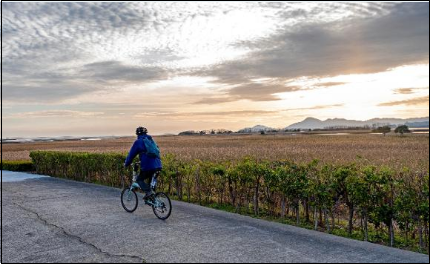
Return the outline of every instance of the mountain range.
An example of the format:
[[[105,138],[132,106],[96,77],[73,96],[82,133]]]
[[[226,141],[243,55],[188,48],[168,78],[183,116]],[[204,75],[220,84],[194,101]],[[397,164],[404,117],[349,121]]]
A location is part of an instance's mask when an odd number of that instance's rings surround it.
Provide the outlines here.
[[[401,118],[376,118],[368,120],[363,121],[342,119],[340,118],[328,119],[324,121],[316,118],[309,117],[304,120],[300,122],[292,124],[283,129],[289,130],[294,129],[321,129],[333,127],[350,127],[379,126],[390,125],[395,126],[407,124],[411,127],[429,127],[429,117],[417,118],[399,119]],[[257,133],[262,131],[266,131],[276,130],[273,128],[261,125],[256,126],[242,129],[237,132],[242,133]]]
[[[328,119],[324,121],[314,118],[307,118],[300,122],[291,125],[286,128],[289,129],[321,129],[331,127],[357,127],[370,126],[377,125],[375,126],[384,125],[403,125],[407,123],[427,123],[427,128],[429,121],[429,117],[422,118],[411,118],[407,119],[393,118],[376,118],[364,121],[351,120],[335,118],[333,119]]]

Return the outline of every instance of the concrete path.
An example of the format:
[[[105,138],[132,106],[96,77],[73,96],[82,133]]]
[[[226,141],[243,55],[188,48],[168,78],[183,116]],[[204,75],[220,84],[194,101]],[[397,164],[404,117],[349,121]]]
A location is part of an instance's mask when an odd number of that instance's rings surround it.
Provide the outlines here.
[[[49,177],[47,176],[32,174],[18,172],[6,171],[0,171],[2,172],[1,174],[2,178],[1,181],[2,183],[9,182],[18,182],[30,179],[37,179]]]
[[[352,262],[407,263],[414,262],[429,263],[429,256],[342,238],[326,234],[237,215],[179,202],[173,202],[173,212],[171,218],[164,222],[156,219],[150,208],[141,204],[134,214],[126,213],[121,207],[118,189],[46,177],[17,173],[3,172],[2,185],[2,262],[190,262]]]

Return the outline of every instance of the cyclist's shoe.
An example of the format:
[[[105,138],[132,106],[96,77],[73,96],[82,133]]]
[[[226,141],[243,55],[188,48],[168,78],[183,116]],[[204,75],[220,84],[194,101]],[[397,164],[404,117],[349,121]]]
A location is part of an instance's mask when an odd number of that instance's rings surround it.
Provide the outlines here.
[[[133,183],[131,187],[134,189],[140,189],[140,185],[139,184],[135,182],[136,183]]]
[[[155,198],[155,194],[152,192],[151,192],[146,195],[145,196],[143,199],[145,204],[148,205],[152,206],[155,201],[154,196]]]

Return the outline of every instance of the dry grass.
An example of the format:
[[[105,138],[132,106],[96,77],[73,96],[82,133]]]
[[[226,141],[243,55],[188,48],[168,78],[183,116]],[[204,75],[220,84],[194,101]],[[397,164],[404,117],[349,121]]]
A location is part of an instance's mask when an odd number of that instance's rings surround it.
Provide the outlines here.
[[[356,160],[377,165],[389,165],[398,168],[405,166],[415,169],[429,171],[429,135],[409,135],[402,137],[393,135],[384,137],[380,135],[364,134],[333,136],[323,135],[237,135],[201,136],[171,136],[155,137],[163,153],[173,153],[186,160],[194,159],[213,160],[228,160],[241,158],[245,156],[252,156],[272,160],[289,159],[299,162],[303,162],[318,159],[325,162],[344,163]],[[29,160],[29,150],[46,150],[92,152],[102,153],[107,152],[116,152],[127,153],[135,138],[123,138],[122,139],[95,141],[73,141],[13,144],[3,144],[2,149],[2,160]]]

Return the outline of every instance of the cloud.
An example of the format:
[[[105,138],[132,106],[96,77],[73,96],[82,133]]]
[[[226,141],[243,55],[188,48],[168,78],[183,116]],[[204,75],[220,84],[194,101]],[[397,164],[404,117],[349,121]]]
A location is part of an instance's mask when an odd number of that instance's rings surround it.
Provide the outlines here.
[[[396,94],[400,94],[405,95],[412,94],[419,90],[430,89],[427,87],[425,88],[399,88],[394,90],[395,95]]]
[[[134,118],[162,117],[173,118],[199,117],[230,117],[234,116],[239,117],[253,116],[266,115],[272,115],[280,112],[275,110],[272,111],[268,110],[242,110],[238,111],[223,111],[201,112],[150,112],[138,114],[134,114]]]
[[[280,93],[291,92],[300,90],[301,88],[297,86],[290,86],[284,83],[280,82],[272,81],[273,82],[259,83],[252,83],[252,82],[239,85],[225,91],[223,96],[217,96],[213,97],[205,98],[194,103],[197,104],[216,104],[229,102],[241,100],[248,100],[257,102],[262,101],[276,101],[281,99],[274,94]]]
[[[229,97],[230,96],[226,96],[222,97],[212,97],[204,98],[200,100],[193,103],[194,104],[206,104],[210,105],[226,103],[230,102],[237,101],[237,98]]]
[[[160,68],[156,67],[145,67],[129,66],[122,63],[118,61],[103,61],[105,62],[100,62],[88,64],[84,65],[80,75],[87,79],[94,81],[111,82],[111,81],[130,82],[136,83],[143,82],[147,82],[164,79],[168,78],[166,71]]]
[[[325,82],[321,83],[315,84],[312,86],[321,87],[329,87],[343,85],[348,83],[346,82]]]
[[[215,111],[193,112],[150,112],[135,114],[134,116],[135,118],[160,117],[168,117],[172,118],[183,117],[214,117],[218,116],[221,117],[226,116],[230,117],[235,116],[243,117],[247,116],[256,117],[254,116],[271,115],[278,114],[284,112],[294,111],[309,110],[317,110],[335,108],[345,106],[342,104],[334,104],[332,105],[319,105],[311,107],[301,108],[280,109],[276,110],[250,110],[228,111]]]
[[[281,83],[256,84],[251,81],[256,78],[270,78],[283,82],[302,76],[322,76],[346,73],[371,72],[382,70],[402,64],[428,60],[428,3],[402,4],[329,4],[322,6],[315,3],[256,3],[219,5],[210,3],[198,5],[182,3],[161,4],[156,3],[4,3],[2,17],[2,48],[3,74],[9,82],[9,99],[25,98],[28,91],[40,89],[40,95],[34,96],[32,100],[47,98],[54,100],[79,96],[95,90],[110,90],[114,84],[151,82],[177,75],[188,74],[216,77],[218,84],[231,85],[231,90],[212,98],[203,99],[198,102],[211,104],[236,100],[267,101],[279,100],[274,94],[295,90]],[[64,91],[57,88],[49,89],[45,87],[62,86],[76,91]],[[189,62],[193,65],[212,63],[207,67],[188,67]],[[39,86],[32,81],[44,78],[43,86]],[[250,20],[236,19],[241,15],[253,16]],[[229,27],[234,34],[227,34],[223,26]]]
[[[106,61],[82,65],[81,70],[71,69],[59,69],[52,72],[41,69],[35,72],[29,63],[16,64],[4,70],[3,84],[4,100],[20,102],[24,101],[39,102],[59,103],[66,99],[76,98],[83,95],[102,91],[115,92],[116,87],[120,88],[123,84],[138,84],[147,83],[168,78],[168,72],[159,67],[141,66],[133,66],[127,65],[118,61]],[[23,74],[27,78],[22,78]]]
[[[194,103],[195,104],[207,104],[211,105],[237,101],[240,100],[248,100],[256,102],[269,101],[277,101],[282,99],[275,94],[307,90],[316,89],[320,87],[329,87],[341,85],[346,84],[345,82],[327,82],[323,83],[315,84],[309,87],[305,87],[294,85],[294,86],[284,82],[271,80],[267,82],[261,83],[248,83],[237,85],[232,88],[222,91],[223,96],[216,96],[212,97],[204,98]]]
[[[142,57],[134,56],[136,60],[132,61],[127,58],[137,53],[141,56],[145,54],[142,49],[132,46],[143,41],[133,37],[151,28],[157,19],[155,12],[144,4],[124,3],[2,3],[2,89],[4,93],[4,100],[11,102],[19,102],[60,103],[64,100],[78,98],[84,95],[100,91],[111,93],[117,92],[113,85],[117,84],[150,82],[160,78],[167,78],[166,71],[159,67],[141,64]]]
[[[427,95],[428,96],[419,97],[405,100],[395,101],[388,102],[379,104],[378,106],[384,106],[382,107],[389,106],[387,107],[393,106],[406,105],[406,106],[425,105],[429,106],[429,96]]]
[[[64,100],[73,98],[90,93],[97,92],[100,88],[89,86],[82,83],[74,83],[70,81],[61,80],[63,81],[54,82],[51,80],[27,80],[22,82],[18,81],[11,82],[9,80],[2,85],[3,99],[6,102],[13,102],[28,103],[32,102],[55,103],[60,103]]]
[[[405,95],[414,93],[414,89],[412,88],[399,88],[395,90],[394,89],[395,94],[401,94]]]
[[[303,108],[294,108],[282,110],[283,111],[295,111],[312,110],[317,110],[328,109],[342,107],[345,105],[343,104],[335,104],[331,105],[319,105],[311,107]]]
[[[46,110],[48,111],[44,111],[26,112],[13,114],[6,117],[7,118],[14,118],[12,119],[21,118],[64,118],[92,118],[98,116],[100,116],[104,114],[103,112],[88,112],[82,111],[62,110]]]
[[[84,50],[88,48],[93,44],[100,44],[100,40],[105,44],[110,44],[104,36],[112,37],[111,42],[115,40],[114,37],[118,37],[121,35],[115,34],[117,28],[122,28],[124,34],[139,28],[145,27],[152,18],[152,14],[140,12],[139,6],[135,4],[115,3],[4,3],[2,10],[2,32],[4,35],[4,52],[8,58],[29,55],[35,51],[42,51],[49,47],[52,47],[51,51],[61,51],[63,47],[59,49],[55,49],[55,44],[67,44],[80,50]]]
[[[246,99],[254,101],[275,101],[281,99],[273,94],[295,91],[300,90],[300,87],[294,86],[288,86],[284,84],[280,83],[279,84],[275,83],[268,83],[270,84],[262,83],[247,83],[249,84],[244,84],[237,86],[233,88],[228,91],[228,95],[238,99]]]
[[[354,19],[323,23],[304,24],[293,27],[286,27],[277,34],[257,42],[251,42],[239,43],[240,46],[251,48],[253,52],[241,59],[222,63],[214,67],[197,70],[195,75],[211,76],[216,77],[218,83],[234,85],[246,82],[254,78],[263,78],[292,79],[304,76],[321,77],[348,74],[370,73],[381,72],[397,66],[421,62],[428,63],[429,53],[429,9],[428,3],[418,3],[414,5],[405,3],[393,6],[388,14],[365,19]],[[250,89],[250,95],[254,91]],[[269,92],[267,98],[271,98]]]

